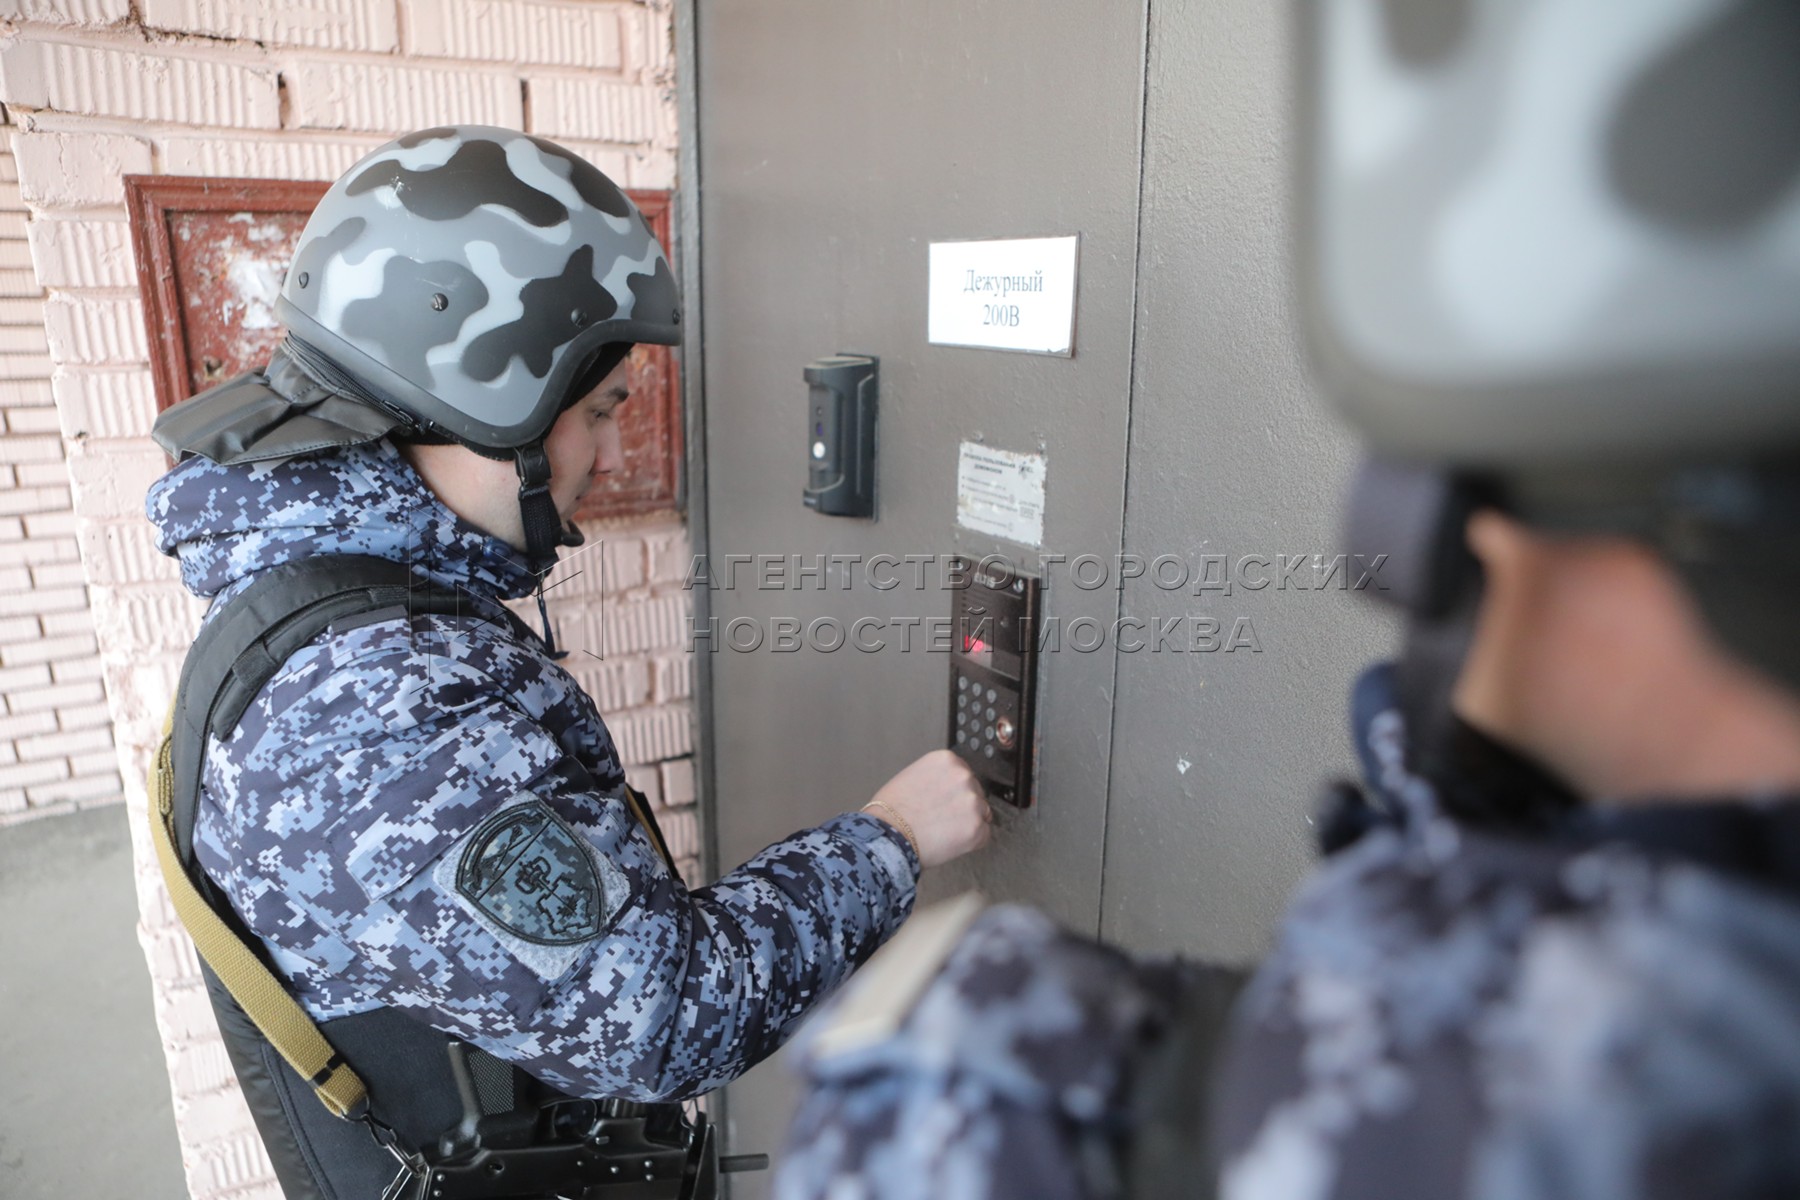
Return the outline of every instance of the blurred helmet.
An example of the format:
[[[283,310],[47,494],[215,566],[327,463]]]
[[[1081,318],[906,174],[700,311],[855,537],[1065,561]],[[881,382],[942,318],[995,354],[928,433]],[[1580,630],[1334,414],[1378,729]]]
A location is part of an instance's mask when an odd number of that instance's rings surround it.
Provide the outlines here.
[[[1800,447],[1800,6],[1789,0],[1327,0],[1296,5],[1303,31],[1301,289],[1310,345],[1335,400],[1378,456],[1503,471],[1540,465],[1727,460]]]
[[[676,284],[665,256],[635,204],[598,169],[556,144],[518,132],[483,126],[449,126],[415,132],[374,150],[331,186],[304,228],[276,310],[302,348],[302,365],[356,390],[426,436],[446,437],[487,453],[514,451],[540,442],[560,412],[587,391],[638,342],[678,343],[680,314]]]

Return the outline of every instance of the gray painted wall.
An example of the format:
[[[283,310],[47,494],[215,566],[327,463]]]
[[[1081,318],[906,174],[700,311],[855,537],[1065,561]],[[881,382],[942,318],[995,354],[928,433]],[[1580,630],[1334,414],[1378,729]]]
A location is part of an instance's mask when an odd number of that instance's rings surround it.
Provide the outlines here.
[[[1338,500],[1354,462],[1353,447],[1306,376],[1290,284],[1291,49],[1285,6],[1257,0],[1153,4],[1147,95],[1137,327],[1125,547],[1148,563],[1171,553],[1200,572],[1208,555],[1236,567],[1245,556],[1264,556],[1268,586],[1231,592],[1163,589],[1147,574],[1126,586],[1124,612],[1147,623],[1197,615],[1218,620],[1223,636],[1245,619],[1262,651],[1120,654],[1104,880],[1103,933],[1127,945],[1247,962],[1266,949],[1271,928],[1314,853],[1310,817],[1323,780],[1353,769],[1344,710],[1355,672],[1390,644],[1389,621],[1363,591],[1297,587],[1322,575],[1309,567],[1282,581],[1280,556],[1336,555]]]
[[[1046,553],[1174,555],[1197,568],[1204,555],[1334,554],[1335,501],[1351,458],[1304,378],[1287,291],[1287,30],[1267,0],[1048,6],[1026,0],[871,0],[831,6],[791,0],[722,0],[683,9],[692,28],[703,312],[704,403],[706,549],[718,574],[728,555],[1027,553],[954,526],[955,453],[962,439],[1047,455]],[[928,898],[976,885],[996,897],[1030,899],[1074,926],[1142,947],[1251,957],[1310,858],[1308,813],[1321,780],[1351,762],[1342,724],[1347,680],[1384,642],[1380,621],[1350,593],[1273,588],[1224,596],[1157,589],[1149,580],[1086,591],[1052,568],[1045,615],[1074,618],[1249,617],[1262,652],[1050,654],[1042,667],[1039,808],[1002,814],[995,847],[927,882]],[[711,654],[710,807],[724,867],[780,836],[863,802],[889,774],[944,739],[948,661],[944,653],[770,652]],[[933,239],[1081,234],[1076,354],[1068,360],[926,345],[926,251]],[[878,520],[823,518],[802,507],[805,362],[841,350],[882,358]],[[930,618],[950,611],[933,572],[925,588],[757,587],[748,571],[737,588],[708,594],[721,634],[735,618]],[[790,1101],[778,1061],[730,1089],[728,1142],[735,1152],[778,1148]]]

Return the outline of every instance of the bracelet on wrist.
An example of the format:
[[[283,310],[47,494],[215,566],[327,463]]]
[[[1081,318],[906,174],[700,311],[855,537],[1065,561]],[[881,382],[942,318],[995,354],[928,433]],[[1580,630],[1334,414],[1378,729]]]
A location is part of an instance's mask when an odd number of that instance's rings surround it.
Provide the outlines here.
[[[861,811],[868,812],[872,809],[879,809],[886,814],[885,820],[900,832],[912,848],[915,855],[919,857],[922,865],[922,855],[918,841],[909,823],[888,805],[880,801],[870,801]]]

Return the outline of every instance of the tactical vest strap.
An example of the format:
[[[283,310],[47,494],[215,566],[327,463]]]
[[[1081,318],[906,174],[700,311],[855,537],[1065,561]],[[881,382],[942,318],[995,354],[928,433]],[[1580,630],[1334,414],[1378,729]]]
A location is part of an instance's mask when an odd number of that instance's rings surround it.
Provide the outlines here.
[[[194,861],[193,838],[209,738],[229,738],[247,707],[288,658],[338,620],[393,610],[396,615],[457,614],[468,606],[460,595],[415,577],[403,564],[371,556],[308,557],[265,571],[206,624],[188,655],[155,763],[151,787],[153,837],[165,881],[178,913],[203,958],[257,1028],[336,1116],[354,1118],[367,1111],[367,1088],[246,939],[228,908],[218,901]]]

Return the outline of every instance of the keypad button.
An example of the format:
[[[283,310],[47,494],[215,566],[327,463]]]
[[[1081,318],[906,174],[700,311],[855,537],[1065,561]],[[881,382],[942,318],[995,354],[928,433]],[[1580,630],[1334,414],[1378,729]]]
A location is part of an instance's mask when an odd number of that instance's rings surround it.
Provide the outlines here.
[[[997,692],[991,688],[986,691],[986,699],[991,703],[997,699]]]
[[[959,691],[964,691],[968,688],[969,684],[967,677],[959,676],[957,679],[957,683]]]
[[[959,695],[958,700],[958,709],[967,709],[968,700],[968,696]]]
[[[985,717],[990,721],[993,721],[997,715],[996,708],[990,707],[986,709]]]
[[[991,758],[995,756],[995,749],[993,745],[987,745],[984,752],[986,757]]]
[[[967,714],[959,712],[957,715],[957,724],[959,728],[965,726],[967,722]]]
[[[968,735],[966,731],[962,730],[958,730],[956,737],[956,741],[958,745],[965,744],[968,739]]]

